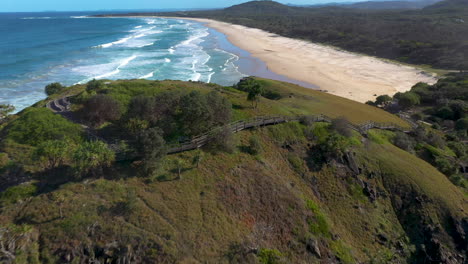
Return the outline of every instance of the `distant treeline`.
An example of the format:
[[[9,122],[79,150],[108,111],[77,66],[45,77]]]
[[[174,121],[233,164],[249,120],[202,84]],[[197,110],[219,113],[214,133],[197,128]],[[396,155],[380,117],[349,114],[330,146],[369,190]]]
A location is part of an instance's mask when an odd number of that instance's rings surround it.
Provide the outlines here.
[[[286,6],[272,1],[255,1],[219,10],[150,14],[154,15],[165,15],[185,17],[202,17],[258,28],[284,36],[289,37],[303,39],[335,46],[352,51],[414,64],[425,64],[437,68],[457,70],[468,70],[468,10],[465,1],[452,1],[448,0],[421,10],[363,10],[334,7],[312,8]],[[137,15],[150,15],[146,13]]]

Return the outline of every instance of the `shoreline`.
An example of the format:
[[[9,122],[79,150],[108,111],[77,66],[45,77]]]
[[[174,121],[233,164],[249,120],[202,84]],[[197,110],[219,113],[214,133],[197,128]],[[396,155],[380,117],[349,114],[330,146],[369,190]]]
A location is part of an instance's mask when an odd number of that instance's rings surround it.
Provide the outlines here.
[[[268,68],[265,62],[251,55],[248,51],[244,50],[233,44],[229,41],[226,35],[212,28],[208,27],[209,31],[209,34],[215,38],[219,48],[225,51],[233,54],[237,56],[237,60],[234,63],[240,73],[247,76],[254,76],[269,79],[291,83],[307,88],[313,89],[315,90],[320,88],[315,85],[309,83],[291,79],[284,75],[273,72]]]
[[[363,103],[369,100],[375,100],[376,96],[386,94],[391,96],[398,92],[404,92],[410,90],[412,86],[418,82],[425,82],[432,84],[436,82],[437,78],[429,75],[421,69],[378,58],[345,51],[332,47],[291,38],[284,37],[258,29],[241,26],[213,20],[200,18],[170,17],[160,17],[164,18],[187,20],[198,22],[225,35],[233,45],[248,52],[250,56],[259,60],[265,64],[267,70],[278,76],[284,76],[283,81],[296,83],[300,85],[309,84],[307,88],[318,89],[339,96]],[[248,73],[254,76],[256,72]]]

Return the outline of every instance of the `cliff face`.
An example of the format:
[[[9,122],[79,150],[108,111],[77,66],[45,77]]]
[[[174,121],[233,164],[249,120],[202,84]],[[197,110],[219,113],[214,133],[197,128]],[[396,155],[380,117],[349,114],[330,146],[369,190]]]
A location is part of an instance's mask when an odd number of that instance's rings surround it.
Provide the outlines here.
[[[424,162],[389,144],[380,144],[367,140],[342,156],[329,159],[318,168],[316,143],[294,134],[302,127],[293,123],[238,134],[239,146],[245,145],[251,135],[261,138],[262,154],[255,156],[240,151],[233,154],[208,154],[197,168],[189,162],[195,154],[191,151],[177,156],[185,162],[179,180],[170,160],[165,173],[151,178],[136,177],[131,167],[121,163],[103,173],[102,178],[63,185],[55,190],[9,204],[3,203],[1,217],[2,228],[3,261],[16,259],[16,263],[53,262],[85,262],[92,261],[126,263],[156,262],[161,263],[314,263],[465,263],[467,217],[466,198],[441,174]],[[263,262],[272,258],[275,262]],[[13,235],[21,239],[12,239]]]

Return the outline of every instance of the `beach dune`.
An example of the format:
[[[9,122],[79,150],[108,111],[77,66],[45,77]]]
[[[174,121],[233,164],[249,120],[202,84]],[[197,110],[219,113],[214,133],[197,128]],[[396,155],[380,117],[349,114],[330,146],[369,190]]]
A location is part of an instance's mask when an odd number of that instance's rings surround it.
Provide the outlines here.
[[[269,70],[292,79],[312,84],[329,93],[361,102],[365,102],[369,100],[375,100],[376,95],[381,95],[385,94],[392,95],[398,92],[408,91],[417,82],[435,83],[438,79],[414,67],[402,65],[373,57],[348,52],[331,47],[291,38],[284,37],[261,30],[207,19],[191,18],[182,18],[200,22],[226,35],[230,42],[242,49],[250,52],[252,56],[265,62]]]

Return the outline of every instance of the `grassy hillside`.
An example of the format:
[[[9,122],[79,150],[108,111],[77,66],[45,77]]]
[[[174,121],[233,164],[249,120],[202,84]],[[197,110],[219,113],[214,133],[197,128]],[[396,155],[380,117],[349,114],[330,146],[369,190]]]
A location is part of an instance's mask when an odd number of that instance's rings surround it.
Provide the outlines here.
[[[0,192],[0,242],[5,246],[0,255],[0,262],[14,259],[12,263],[77,263],[97,260],[101,262],[161,263],[423,263],[424,259],[450,258],[456,263],[463,263],[463,255],[466,249],[467,197],[433,166],[389,143],[394,132],[372,131],[367,138],[339,126],[340,122],[328,123],[293,122],[243,131],[232,135],[232,150],[210,149],[195,150],[165,157],[151,174],[143,171],[140,159],[116,162],[87,174],[76,176],[73,158],[50,170],[44,169],[40,159],[27,156],[42,146],[10,135],[27,115],[35,110],[31,108],[10,119],[2,131],[1,157],[7,156],[8,162],[0,163],[2,176],[14,177],[20,171],[32,180]],[[234,88],[200,83],[172,81],[114,81],[93,90],[83,86],[69,87],[53,98],[74,94],[72,110],[78,113],[90,107],[89,100],[96,96],[108,95],[121,104],[124,113],[119,120],[107,121],[93,128],[103,137],[116,136],[109,130],[120,127],[126,115],[134,109],[135,95],[153,98],[173,92],[185,94],[195,90],[205,95],[215,91],[232,104],[232,121],[259,115],[325,114],[333,117],[344,116],[356,124],[369,120],[407,125],[404,121],[380,109],[327,94],[276,81],[256,79],[263,89],[263,94],[276,100],[261,97],[257,109],[247,99],[247,93]],[[86,145],[85,139],[73,138],[68,145]],[[35,104],[39,110],[48,100]]]

